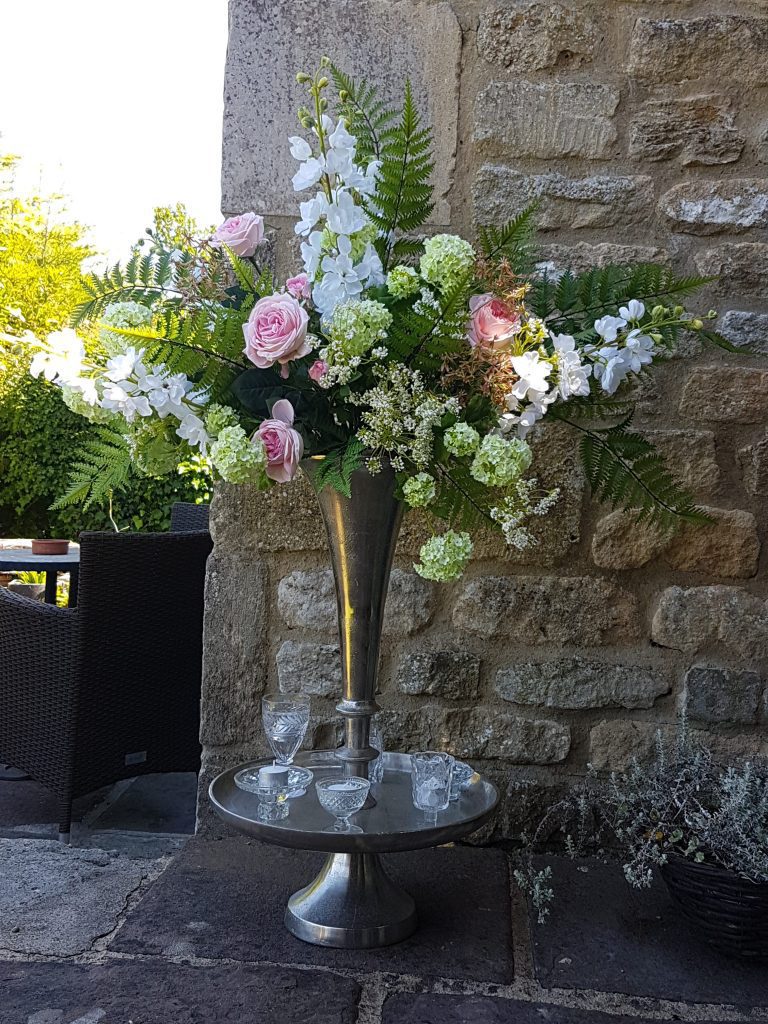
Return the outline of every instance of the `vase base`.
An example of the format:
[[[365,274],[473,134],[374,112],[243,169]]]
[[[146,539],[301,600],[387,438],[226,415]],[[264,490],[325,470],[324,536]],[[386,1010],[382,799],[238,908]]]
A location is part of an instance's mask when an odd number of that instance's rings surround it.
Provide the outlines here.
[[[289,900],[285,916],[285,925],[292,934],[306,942],[327,947],[361,949],[386,946],[403,940],[412,934],[418,924],[415,906],[412,897],[393,882],[377,855],[366,853],[342,853],[329,855],[319,874],[309,885],[295,893]]]

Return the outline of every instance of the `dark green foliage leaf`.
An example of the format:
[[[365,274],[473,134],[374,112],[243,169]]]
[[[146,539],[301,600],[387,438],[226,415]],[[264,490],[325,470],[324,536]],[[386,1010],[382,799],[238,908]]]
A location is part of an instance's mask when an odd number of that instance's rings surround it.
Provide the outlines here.
[[[738,347],[734,345],[726,338],[718,332],[713,330],[704,329],[698,332],[699,336],[716,346],[729,352],[733,353],[750,355],[757,354],[751,346],[743,345]]]
[[[310,478],[317,493],[321,492],[326,486],[336,490],[348,498],[351,496],[351,478],[353,473],[363,465],[364,447],[357,437],[352,437],[346,444],[333,450],[317,463],[311,474]]]
[[[254,367],[243,372],[234,380],[231,390],[245,409],[259,419],[269,417],[275,401],[284,398],[290,400],[296,412],[300,412],[301,390],[282,378],[278,370],[274,368],[262,369]]]
[[[672,528],[682,522],[704,524],[712,522],[693,502],[671,475],[663,459],[649,440],[640,434],[629,430],[629,418],[619,424],[601,429],[583,429],[580,451],[588,482],[595,496],[617,508],[633,512],[639,521],[651,520],[663,528]]]
[[[477,246],[480,256],[491,263],[505,260],[510,264],[514,272],[521,275],[529,273],[533,266],[535,251],[533,242],[536,230],[535,217],[539,203],[532,203],[513,219],[501,227],[487,226],[479,228]]]
[[[50,507],[60,509],[68,505],[81,504],[85,510],[107,498],[110,493],[121,488],[125,484],[131,473],[132,454],[126,439],[118,430],[103,425],[96,429],[92,438],[83,443],[76,455],[68,490]]]
[[[436,517],[447,522],[453,529],[468,530],[491,525],[496,526],[490,519],[488,512],[488,493],[486,488],[472,477],[467,466],[454,461],[449,472],[441,465],[436,465],[436,496],[428,511]]]

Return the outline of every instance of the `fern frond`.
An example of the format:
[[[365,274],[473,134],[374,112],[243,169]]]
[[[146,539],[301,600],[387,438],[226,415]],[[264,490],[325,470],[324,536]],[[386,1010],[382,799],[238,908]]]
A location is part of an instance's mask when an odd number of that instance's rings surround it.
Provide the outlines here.
[[[76,453],[67,491],[50,506],[54,510],[81,503],[85,509],[106,498],[110,493],[122,487],[132,474],[132,454],[126,438],[114,428],[102,426],[96,429],[95,436],[84,443]]]
[[[161,298],[177,298],[177,294],[173,288],[173,270],[169,252],[156,255],[148,255],[140,259],[135,256],[122,268],[117,264],[102,275],[92,274],[86,275],[81,282],[90,298],[77,306],[72,314],[70,322],[74,328],[86,321],[98,320],[108,305],[116,302],[131,301],[150,305]]]
[[[331,451],[318,463],[310,478],[317,493],[320,493],[326,486],[336,490],[348,498],[351,497],[351,482],[352,474],[363,465],[364,444],[354,435],[347,443]]]
[[[504,259],[510,264],[515,273],[524,274],[530,272],[533,263],[534,253],[533,239],[536,231],[535,217],[539,204],[535,202],[527,207],[513,219],[501,227],[487,226],[478,228],[478,246],[480,257],[489,262],[496,262]]]
[[[429,513],[446,522],[451,528],[461,530],[471,530],[491,525],[497,528],[496,524],[491,520],[487,506],[487,489],[472,478],[468,468],[456,462],[449,471],[440,464],[436,464],[436,493],[434,501],[429,505]]]
[[[377,88],[371,85],[364,79],[358,83],[331,63],[330,69],[334,84],[339,93],[347,97],[339,104],[339,112],[346,120],[348,129],[356,139],[356,159],[358,163],[364,165],[374,159],[381,159],[383,142],[389,137],[398,114],[377,97]]]

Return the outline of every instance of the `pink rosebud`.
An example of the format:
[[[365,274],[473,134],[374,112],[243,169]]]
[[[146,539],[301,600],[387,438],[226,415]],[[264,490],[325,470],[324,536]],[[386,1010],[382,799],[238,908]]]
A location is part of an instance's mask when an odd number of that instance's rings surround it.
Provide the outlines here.
[[[313,363],[308,372],[310,377],[313,381],[318,382],[323,378],[328,371],[329,367],[326,361],[319,359]]]
[[[272,408],[272,418],[263,421],[254,435],[254,441],[257,437],[263,445],[267,455],[268,462],[266,473],[268,477],[280,483],[289,482],[295,477],[303,453],[304,445],[302,435],[292,428],[294,420],[294,408],[287,399],[279,399]]]
[[[308,300],[311,296],[311,287],[307,273],[301,273],[286,280],[286,287],[289,293],[297,299],[303,299]]]
[[[520,327],[520,316],[505,303],[488,292],[482,295],[472,296],[469,301],[471,315],[468,331],[468,338],[472,347],[487,347],[497,350],[502,350],[508,347]]]
[[[248,212],[227,219],[219,226],[213,236],[213,242],[227,245],[236,255],[247,258],[254,254],[264,235],[264,222],[262,217],[252,212]]]
[[[279,362],[283,367],[283,377],[288,376],[287,363],[310,353],[311,347],[307,341],[308,314],[293,296],[279,293],[260,299],[255,305],[243,327],[245,342],[244,354],[259,368],[268,368]]]

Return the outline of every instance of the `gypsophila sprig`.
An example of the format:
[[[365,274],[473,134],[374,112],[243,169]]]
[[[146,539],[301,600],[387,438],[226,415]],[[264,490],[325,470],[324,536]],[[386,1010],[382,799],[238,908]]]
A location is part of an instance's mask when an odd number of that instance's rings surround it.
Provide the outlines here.
[[[291,180],[297,196],[299,263],[285,280],[275,281],[264,257],[265,222],[258,210],[241,211],[204,236],[166,239],[154,232],[126,263],[84,280],[89,299],[77,310],[76,323],[91,327],[101,347],[94,355],[74,329],[54,331],[45,340],[32,339],[31,372],[60,387],[68,407],[103,426],[102,454],[84,451],[69,495],[103,493],[126,478],[131,463],[139,473],[171,472],[195,459],[208,459],[219,479],[268,487],[292,481],[306,455],[326,458],[315,479],[348,495],[359,470],[395,472],[403,500],[440,518],[453,529],[425,545],[418,570],[432,579],[452,579],[470,556],[468,529],[488,525],[518,549],[534,543],[530,525],[556,507],[557,488],[540,488],[526,438],[550,419],[568,425],[592,491],[601,499],[666,526],[707,521],[644,436],[630,430],[632,384],[675,350],[680,334],[692,330],[705,342],[728,343],[704,324],[716,314],[694,315],[680,303],[699,283],[652,264],[534,274],[532,207],[507,223],[480,227],[476,247],[456,234],[426,235],[433,204],[432,128],[424,124],[408,82],[398,109],[379,99],[373,83],[357,83],[325,57],[315,70],[298,70],[296,81],[305,93],[288,146],[297,166]],[[100,476],[92,488],[86,478],[91,469]]]

